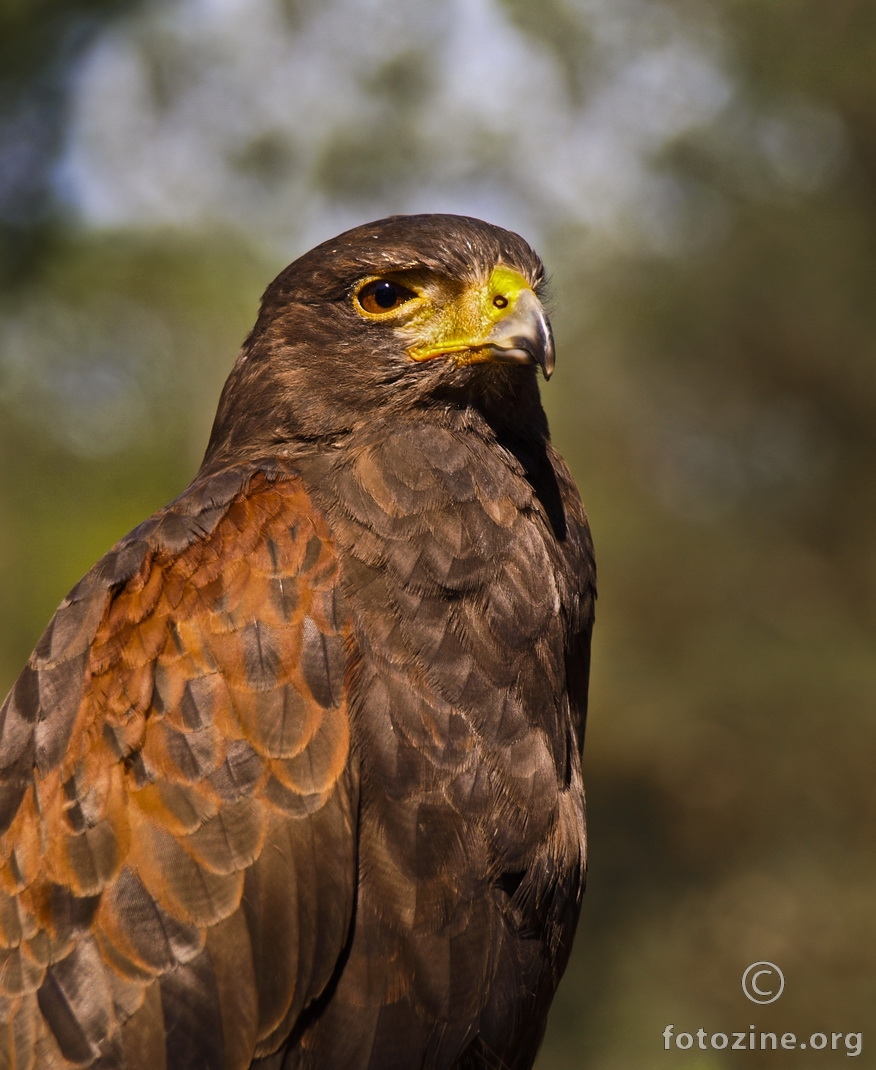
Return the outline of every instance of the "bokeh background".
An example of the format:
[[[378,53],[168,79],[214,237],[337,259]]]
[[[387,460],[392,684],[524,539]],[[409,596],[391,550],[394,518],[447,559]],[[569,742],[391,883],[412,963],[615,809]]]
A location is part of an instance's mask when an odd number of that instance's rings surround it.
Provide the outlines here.
[[[460,211],[519,230],[541,251],[552,273],[559,370],[543,391],[556,442],[569,460],[591,513],[601,570],[587,764],[592,873],[576,952],[556,1001],[538,1070],[830,1066],[846,1053],[663,1052],[661,1030],[864,1031],[861,1065],[874,1066],[876,986],[876,722],[876,542],[876,7],[871,0],[173,0],[2,0],[0,33],[0,694],[8,688],[61,596],[114,540],[185,487],[201,456],[219,390],[269,279],[294,256],[348,226],[399,211]],[[739,976],[756,959],[779,963],[787,979],[782,1000],[760,1008],[743,999]]]

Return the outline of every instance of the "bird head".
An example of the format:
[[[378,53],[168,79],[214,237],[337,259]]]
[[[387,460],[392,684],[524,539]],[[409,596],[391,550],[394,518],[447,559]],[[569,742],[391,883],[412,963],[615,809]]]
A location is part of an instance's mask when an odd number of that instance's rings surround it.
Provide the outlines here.
[[[311,440],[343,435],[360,426],[434,405],[490,408],[506,417],[540,422],[536,370],[549,379],[555,365],[551,325],[542,303],[544,268],[538,256],[520,236],[476,219],[449,215],[396,216],[356,228],[314,248],[285,269],[265,291],[260,314],[224,389],[207,457],[248,453],[290,440]]]
[[[530,281],[517,270],[500,262],[486,277],[464,278],[424,268],[392,271],[361,279],[353,290],[353,307],[359,315],[376,327],[390,328],[411,362],[443,360],[452,368],[462,368],[481,363],[538,365],[548,379],[554,369],[554,349],[550,323]]]

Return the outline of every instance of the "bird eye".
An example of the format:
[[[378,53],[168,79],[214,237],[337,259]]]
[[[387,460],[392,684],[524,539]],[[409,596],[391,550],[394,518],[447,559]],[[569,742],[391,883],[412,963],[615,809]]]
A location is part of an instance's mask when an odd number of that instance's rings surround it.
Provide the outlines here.
[[[500,294],[495,296],[493,300],[493,304],[496,308],[501,309],[505,309],[508,305],[508,299],[503,295]]]
[[[415,292],[395,282],[385,279],[377,279],[367,283],[358,291],[357,298],[359,304],[364,311],[371,314],[381,314],[394,310],[403,304],[418,296]]]

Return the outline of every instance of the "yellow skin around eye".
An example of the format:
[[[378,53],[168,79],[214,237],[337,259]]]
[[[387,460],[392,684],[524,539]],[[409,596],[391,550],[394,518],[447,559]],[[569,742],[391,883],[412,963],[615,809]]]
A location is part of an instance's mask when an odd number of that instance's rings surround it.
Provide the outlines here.
[[[436,307],[432,302],[425,302],[420,311],[405,324],[405,332],[413,340],[407,351],[412,359],[419,362],[445,355],[461,366],[489,359],[483,348],[485,340],[496,323],[512,312],[521,293],[532,288],[525,278],[513,269],[501,265],[495,268],[486,284],[467,288],[453,299]]]

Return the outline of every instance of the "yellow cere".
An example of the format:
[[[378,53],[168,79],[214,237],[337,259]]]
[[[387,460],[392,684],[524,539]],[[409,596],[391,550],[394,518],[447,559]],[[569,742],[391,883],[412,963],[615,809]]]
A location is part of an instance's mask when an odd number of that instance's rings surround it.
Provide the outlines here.
[[[505,315],[513,308],[521,292],[531,288],[528,282],[517,271],[500,265],[494,269],[486,287],[482,292],[486,316],[490,316],[490,326]],[[504,298],[508,302],[507,306],[500,306],[496,304],[496,298]]]
[[[407,350],[412,360],[423,361],[442,356],[453,356],[458,363],[465,364],[487,359],[476,352],[496,323],[513,311],[518,298],[523,291],[532,288],[519,272],[501,265],[494,269],[486,285],[468,288],[445,304],[433,315],[418,317],[409,325],[417,330],[413,338],[414,344]]]

